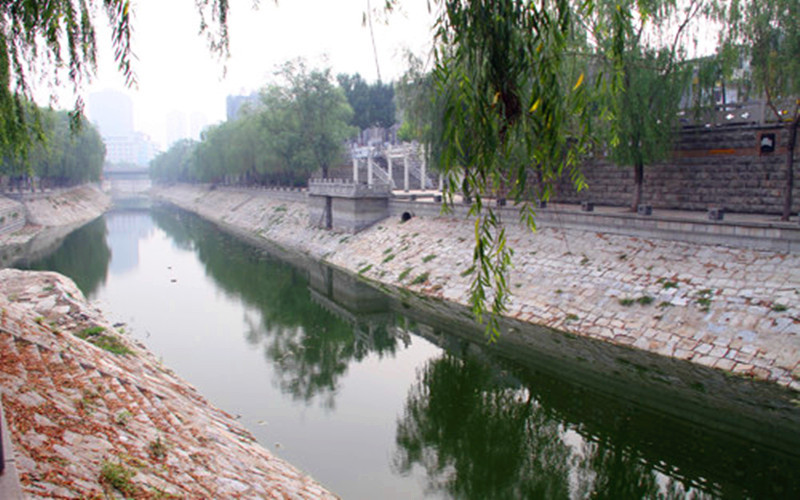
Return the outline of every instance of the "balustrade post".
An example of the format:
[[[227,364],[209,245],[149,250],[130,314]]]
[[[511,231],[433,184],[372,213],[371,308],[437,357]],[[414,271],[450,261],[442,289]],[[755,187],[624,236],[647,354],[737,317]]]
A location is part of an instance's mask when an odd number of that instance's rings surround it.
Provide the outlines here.
[[[409,171],[408,158],[408,154],[405,154],[403,158],[404,168],[404,191],[407,192],[409,191]]]

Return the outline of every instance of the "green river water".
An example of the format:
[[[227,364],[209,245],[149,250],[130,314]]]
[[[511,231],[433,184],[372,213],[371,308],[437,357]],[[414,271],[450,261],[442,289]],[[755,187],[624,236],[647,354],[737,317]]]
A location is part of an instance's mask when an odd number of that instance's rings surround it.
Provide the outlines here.
[[[70,234],[48,257],[18,267],[54,270],[71,277],[91,300],[99,302],[111,320],[125,322],[128,331],[216,405],[238,416],[264,446],[303,470],[345,499],[487,498],[800,498],[800,419],[796,394],[682,363],[602,345],[570,336],[507,323],[508,338],[536,338],[541,340],[489,346],[465,311],[396,291],[380,292],[353,277],[300,257],[255,248],[191,214],[161,207],[152,211],[112,212]]]

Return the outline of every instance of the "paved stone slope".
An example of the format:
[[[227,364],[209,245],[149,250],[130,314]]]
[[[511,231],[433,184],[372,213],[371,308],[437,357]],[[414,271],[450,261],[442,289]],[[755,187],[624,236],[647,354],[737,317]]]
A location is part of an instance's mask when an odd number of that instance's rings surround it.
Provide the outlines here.
[[[14,446],[15,458],[25,495],[32,498],[195,498],[336,498],[317,483],[261,447],[234,418],[209,404],[196,390],[160,364],[149,352],[118,334],[99,312],[89,308],[73,282],[57,274],[1,270],[0,283],[0,391]],[[112,337],[130,354],[113,354],[74,335],[81,332]]]
[[[15,225],[0,233],[0,266],[6,266],[20,255],[34,253],[39,249],[49,247],[51,242],[63,237],[77,227],[103,214],[111,205],[111,199],[97,187],[92,185],[84,185],[73,188],[63,189],[39,193],[27,194],[22,202],[14,201],[0,195],[0,212],[6,207],[14,207],[11,215],[18,214],[20,221],[26,223]]]
[[[513,297],[508,314],[521,320],[685,360],[758,379],[769,380],[800,391],[800,255],[639,238],[549,227],[534,233],[512,222],[507,227],[509,242],[516,251],[511,279]],[[196,186],[178,186],[157,190],[157,195],[209,219],[225,225],[257,241],[267,241],[320,258],[372,280],[463,304],[468,302],[474,224],[450,217],[416,217],[405,223],[390,218],[356,235],[339,234],[311,228],[305,204],[271,199],[268,192],[237,189],[210,189]]]

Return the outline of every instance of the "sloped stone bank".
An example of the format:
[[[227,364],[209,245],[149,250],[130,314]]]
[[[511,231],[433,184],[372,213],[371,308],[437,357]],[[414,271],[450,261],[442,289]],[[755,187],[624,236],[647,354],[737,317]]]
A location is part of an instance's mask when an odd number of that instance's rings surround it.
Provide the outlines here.
[[[623,236],[574,229],[544,228],[535,233],[511,223],[507,229],[509,243],[516,249],[510,287],[514,295],[507,315],[514,319],[696,363],[702,365],[800,390],[800,255]],[[388,219],[354,236],[311,228],[306,206],[301,197],[276,199],[268,191],[190,186],[157,187],[154,195],[253,239],[301,252],[378,283],[405,288],[416,293],[461,304],[468,303],[474,224],[460,217],[415,217],[404,223],[398,218]]]
[[[10,220],[14,222],[0,229],[0,267],[9,266],[23,256],[33,256],[44,253],[57,246],[64,237],[78,227],[100,216],[111,207],[111,199],[95,185],[83,185],[77,187],[43,192],[16,194],[11,198],[0,195],[0,213],[6,213],[6,223]]]
[[[164,366],[142,346],[127,339],[96,310],[89,306],[73,282],[57,273],[28,272],[0,269],[0,391],[11,438],[5,451],[13,454],[25,498],[150,498],[336,498],[332,494],[286,462],[269,454],[235,418],[208,403],[195,389]]]

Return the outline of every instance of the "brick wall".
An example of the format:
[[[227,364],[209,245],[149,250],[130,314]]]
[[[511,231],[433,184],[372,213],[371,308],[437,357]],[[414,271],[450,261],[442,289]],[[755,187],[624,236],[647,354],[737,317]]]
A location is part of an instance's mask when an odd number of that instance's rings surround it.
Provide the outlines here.
[[[671,161],[645,167],[643,203],[666,209],[706,210],[711,206],[718,206],[734,212],[781,213],[785,175],[784,169],[788,134],[781,128],[750,125],[734,125],[721,127],[684,129]],[[632,203],[634,188],[633,167],[619,167],[603,160],[596,160],[585,165],[583,169],[589,188],[579,194],[575,193],[567,176],[560,180],[551,199],[557,202],[577,202],[588,200],[607,205],[622,206]],[[775,152],[761,155],[758,141],[763,133],[775,133],[777,140]],[[800,210],[800,188],[795,184],[793,212]],[[800,165],[796,152],[794,161]]]

